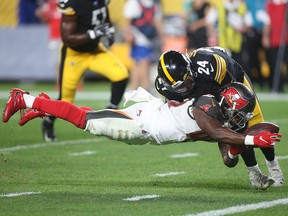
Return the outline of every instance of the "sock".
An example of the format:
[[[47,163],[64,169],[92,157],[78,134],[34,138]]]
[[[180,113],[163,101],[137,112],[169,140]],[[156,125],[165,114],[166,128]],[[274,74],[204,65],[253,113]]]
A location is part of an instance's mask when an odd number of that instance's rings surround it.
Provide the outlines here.
[[[72,103],[63,101],[46,99],[42,98],[36,98],[33,104],[33,108],[43,111],[49,114],[67,121],[73,124],[77,127],[83,129],[85,128],[86,124],[86,110],[81,109]]]
[[[266,160],[270,161],[274,161],[275,157],[275,149],[273,148],[261,148],[261,150],[264,155],[266,159]]]
[[[123,95],[125,91],[128,81],[128,79],[123,80],[118,82],[112,82],[111,89],[111,95],[110,102],[110,106],[112,105],[118,107],[118,106],[121,101]]]
[[[36,97],[26,94],[23,94],[24,101],[26,105],[27,108],[32,108],[32,106]]]
[[[254,150],[252,149],[247,150],[249,151],[243,151],[245,152],[241,153],[242,159],[243,157],[244,162],[247,167],[251,167],[257,165],[257,163]]]

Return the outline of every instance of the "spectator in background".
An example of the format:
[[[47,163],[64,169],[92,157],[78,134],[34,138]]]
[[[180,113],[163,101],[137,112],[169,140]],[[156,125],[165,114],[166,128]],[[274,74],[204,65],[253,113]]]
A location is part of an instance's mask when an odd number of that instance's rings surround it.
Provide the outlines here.
[[[262,43],[263,32],[264,26],[269,22],[269,18],[265,8],[267,0],[246,0],[247,10],[247,15],[245,20],[245,24],[247,25],[246,39],[246,43],[247,57],[245,60],[247,67],[247,73],[251,79],[252,82],[257,82],[262,88],[265,83],[265,78],[269,76],[269,67],[266,60],[266,53]]]
[[[40,19],[36,16],[36,9],[41,5],[41,1],[39,0],[20,0],[19,3],[19,13],[18,17],[19,21],[19,25],[32,24],[37,24],[41,23]]]
[[[61,14],[60,10],[57,9],[57,6],[58,0],[48,0],[36,10],[36,14],[42,21],[43,22],[48,24],[49,32],[49,39],[48,48],[50,52],[50,59],[53,63],[54,66],[55,64],[57,81],[58,84],[58,65],[59,59],[58,61],[59,52],[61,41],[60,24],[61,18]]]
[[[223,0],[217,4],[216,7],[211,7],[207,15],[207,19],[206,20],[208,25],[210,29],[217,28],[213,31],[218,31],[218,45],[223,48],[230,52],[233,59],[236,60],[241,66],[243,63],[242,53],[243,45],[243,34],[246,30],[244,23],[244,18],[246,11],[246,7],[245,3],[241,0]]]
[[[59,100],[73,102],[75,97],[77,87],[86,70],[102,75],[111,81],[111,94],[110,103],[107,108],[112,109],[116,109],[120,103],[123,95],[125,91],[129,75],[127,70],[120,60],[101,43],[99,39],[106,37],[112,46],[115,29],[110,20],[109,12],[108,8],[109,0],[100,0],[96,1],[84,0],[60,0],[57,5],[61,10],[62,16],[60,26],[61,34],[61,38],[63,42],[61,49],[59,87],[60,85]],[[50,116],[42,122],[42,131],[44,140],[48,142],[57,141],[54,131],[54,126],[55,116]]]
[[[130,89],[136,89],[140,86],[149,91],[151,90],[150,75],[150,69],[151,63],[154,58],[155,49],[155,45],[153,42],[157,36],[162,37],[162,17],[161,6],[158,0],[127,0],[124,6],[123,13],[126,20],[124,30],[124,35],[126,42],[130,43],[131,49],[131,56],[134,62],[134,64],[131,70],[130,79]]]
[[[288,54],[288,5],[287,0],[268,0],[267,2],[266,9],[270,19],[270,22],[264,27],[263,44],[269,51],[269,61],[271,76],[269,80],[269,84],[272,92],[284,92],[284,88],[285,76],[287,81]]]
[[[201,47],[205,47],[208,46],[208,38],[205,18],[208,12],[210,6],[208,2],[204,0],[185,0],[184,5],[185,14],[185,18],[187,26],[188,48],[188,52],[191,52],[196,49]]]

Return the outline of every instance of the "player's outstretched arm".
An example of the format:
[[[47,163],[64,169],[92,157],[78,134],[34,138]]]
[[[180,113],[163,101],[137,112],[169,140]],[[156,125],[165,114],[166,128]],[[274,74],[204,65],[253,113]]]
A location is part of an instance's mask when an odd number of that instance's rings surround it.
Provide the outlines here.
[[[264,131],[259,133],[255,135],[247,135],[241,134],[226,128],[223,128],[221,122],[214,118],[208,115],[202,110],[198,108],[194,108],[193,113],[194,117],[199,127],[216,141],[227,144],[232,145],[239,145],[265,147],[271,147],[277,142],[281,140],[281,135],[277,133],[272,133],[268,131]]]

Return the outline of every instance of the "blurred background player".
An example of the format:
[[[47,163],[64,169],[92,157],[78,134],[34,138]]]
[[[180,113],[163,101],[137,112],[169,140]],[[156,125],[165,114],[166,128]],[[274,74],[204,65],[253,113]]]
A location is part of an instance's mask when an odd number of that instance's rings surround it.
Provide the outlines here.
[[[247,10],[247,14],[245,19],[245,23],[247,26],[247,31],[245,35],[247,55],[244,61],[247,66],[247,73],[249,77],[253,83],[258,83],[262,89],[267,81],[266,79],[269,75],[269,67],[267,64],[267,49],[264,49],[263,42],[263,38],[264,26],[269,22],[269,18],[265,8],[267,0],[246,0]]]
[[[123,15],[125,18],[124,36],[131,48],[130,55],[134,62],[134,64],[131,70],[129,88],[132,89],[137,89],[138,85],[149,91],[151,90],[150,75],[150,69],[152,61],[155,59],[155,55],[156,49],[161,47],[155,45],[156,36],[162,38],[162,14],[160,2],[157,0],[127,0],[124,6],[123,11]]]
[[[124,93],[128,80],[129,75],[127,70],[117,57],[107,49],[100,41],[101,37],[107,37],[111,45],[113,42],[115,29],[110,21],[108,8],[109,0],[83,0],[79,1],[75,0],[60,0],[58,6],[62,14],[61,25],[61,36],[63,43],[61,50],[60,64],[59,81],[60,92],[59,93],[59,100],[73,102],[78,84],[87,69],[108,78],[112,82],[110,103],[107,108],[114,109],[118,107]],[[42,128],[43,136],[45,141],[55,141],[56,139],[53,126],[55,117],[51,116],[42,122]]]
[[[49,33],[49,40],[48,44],[49,54],[50,59],[55,67],[55,74],[57,83],[59,83],[58,78],[59,80],[59,51],[61,43],[60,23],[61,19],[61,12],[57,9],[58,0],[48,0],[38,8],[36,10],[36,14],[42,21],[48,25]]]
[[[268,60],[270,68],[270,74],[269,85],[273,93],[284,93],[284,84],[287,83],[288,71],[288,0],[267,0],[266,9],[267,13],[269,17],[269,22],[264,26],[263,43],[265,48],[268,49]]]

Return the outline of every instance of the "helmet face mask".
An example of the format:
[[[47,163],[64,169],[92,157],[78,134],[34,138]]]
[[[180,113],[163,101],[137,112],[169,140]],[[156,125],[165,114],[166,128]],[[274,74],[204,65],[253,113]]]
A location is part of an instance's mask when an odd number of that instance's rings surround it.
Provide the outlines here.
[[[193,80],[192,76],[188,75],[187,75],[186,79],[182,81],[183,80],[180,80],[175,83],[171,85],[166,82],[161,78],[164,85],[168,90],[175,92],[182,95],[191,93],[189,92],[194,89],[195,83]]]
[[[222,98],[220,102],[223,111],[223,115],[225,120],[224,126],[230,128],[235,131],[238,131],[244,128],[249,120],[253,118],[253,111],[256,104],[256,100],[253,92],[247,87],[241,83],[232,83],[223,89],[221,93]]]
[[[189,95],[193,90],[195,86],[195,73],[192,68],[192,64],[188,56],[172,50],[162,54],[159,60],[158,67],[158,75],[161,79],[164,86],[170,91],[178,93],[182,96],[189,97]]]
[[[226,119],[225,124],[224,122],[225,127],[227,127],[235,131],[238,131],[244,128],[249,120],[253,118],[253,113],[251,112],[245,113],[245,112],[230,108],[227,108],[225,111],[224,119]]]

